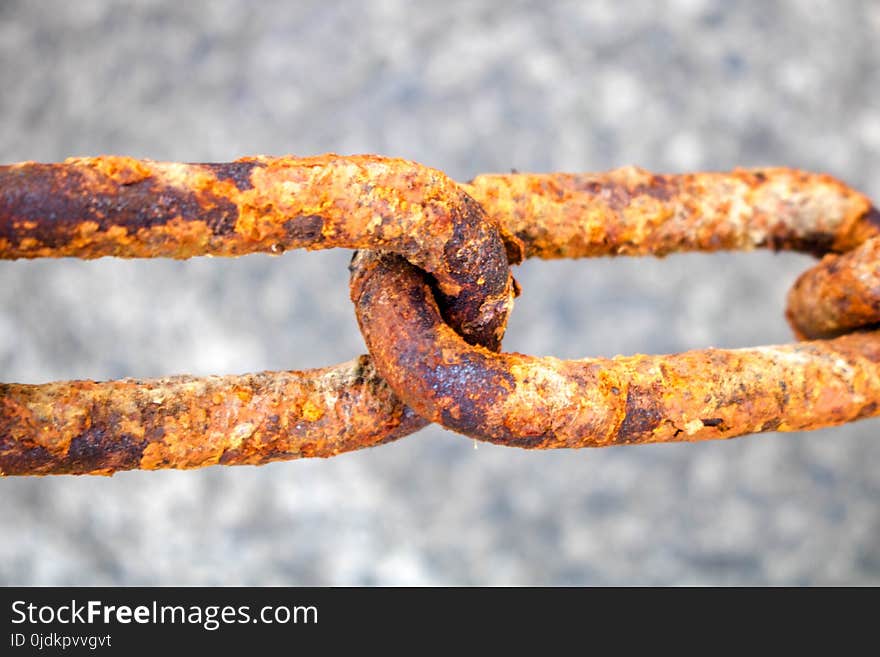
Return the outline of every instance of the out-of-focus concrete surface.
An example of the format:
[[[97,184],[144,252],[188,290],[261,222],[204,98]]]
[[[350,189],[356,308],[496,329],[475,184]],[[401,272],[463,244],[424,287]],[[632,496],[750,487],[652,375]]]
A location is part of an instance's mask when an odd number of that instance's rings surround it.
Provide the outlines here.
[[[0,12],[0,162],[109,153],[185,161],[221,161],[247,154],[381,153],[419,160],[463,180],[490,170],[599,170],[631,163],[666,172],[780,164],[830,172],[880,199],[880,4],[872,2],[615,2],[566,3],[386,2],[33,2],[2,0]],[[491,447],[434,428],[389,446],[328,460],[291,462],[255,468],[0,480],[0,582],[7,584],[880,584],[880,423],[867,422],[808,434],[774,434],[713,443],[542,453]],[[347,251],[188,261],[49,261],[0,263],[0,380],[22,382],[304,368],[347,360],[364,349],[347,295]],[[785,290],[811,261],[803,256],[754,253],[639,260],[528,263],[517,270],[524,289],[512,319],[505,349],[566,357],[751,345],[790,340],[782,313]]]

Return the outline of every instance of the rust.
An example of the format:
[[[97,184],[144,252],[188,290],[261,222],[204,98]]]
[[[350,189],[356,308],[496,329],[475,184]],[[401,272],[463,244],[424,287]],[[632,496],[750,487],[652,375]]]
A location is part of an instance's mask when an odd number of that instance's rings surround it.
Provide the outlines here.
[[[499,174],[481,175],[462,187],[486,209],[489,219],[500,225],[507,236],[521,239],[526,257],[567,258],[618,255],[662,255],[686,251],[745,250],[763,248],[794,250],[818,255],[851,250],[869,238],[880,234],[880,223],[869,198],[830,176],[784,168],[740,169],[725,173],[657,174],[635,167],[625,167],[602,173]]]
[[[299,372],[266,372],[237,376],[188,377],[182,376],[148,380],[129,379],[105,382],[77,381],[36,385],[0,384],[0,475],[45,474],[107,474],[128,469],[193,468],[214,465],[258,464],[304,457],[330,457],[346,451],[383,444],[412,433],[428,424],[401,403],[374,369],[367,355],[335,367]]]
[[[821,262],[800,276],[790,291],[788,299],[787,317],[796,334],[803,338],[824,338],[833,337],[857,329],[877,326],[880,322],[880,239],[871,239],[852,251],[841,255],[827,254]]]
[[[371,156],[344,157],[329,155],[312,158],[250,158],[224,164],[177,164],[113,157],[70,159],[60,164],[25,163],[0,167],[0,258],[49,257],[190,257],[200,255],[236,256],[256,252],[280,253],[292,248],[374,247],[398,252],[434,275],[448,321],[472,342],[498,349],[515,287],[498,229],[485,220],[483,209],[440,172],[405,161]],[[327,456],[392,440],[421,428],[426,423],[404,407],[373,372],[368,356],[357,362],[321,370],[196,379],[181,377],[151,381],[69,382],[36,385],[4,385],[0,391],[0,474],[107,474],[124,469],[185,468],[216,464],[260,463],[303,456]]]
[[[424,275],[394,255],[359,252],[353,267],[352,294],[362,332],[376,365],[394,391],[421,416],[477,439],[528,448],[597,447],[619,444],[722,439],[766,431],[797,431],[837,425],[880,414],[880,332],[853,334],[830,340],[733,350],[707,349],[663,356],[648,355],[568,361],[509,353],[496,353],[466,344],[442,319]]]
[[[867,197],[830,176],[780,168],[692,174],[655,174],[632,166],[604,173],[484,175],[458,185],[439,171],[397,158],[326,155],[314,157],[252,157],[228,163],[180,164],[119,157],[74,158],[58,164],[22,163],[0,167],[0,258],[233,256],[338,247],[360,249],[352,263],[352,297],[371,356],[330,368],[300,372],[269,372],[238,376],[97,382],[79,381],[34,385],[0,384],[0,474],[108,474],[123,469],[252,464],[308,456],[328,456],[397,439],[433,421],[476,438],[528,448],[574,447],[727,438],[751,433],[812,429],[880,415],[880,282],[877,265],[880,216]],[[498,353],[512,299],[520,291],[507,266],[528,257],[546,258],[665,254],[684,251],[750,250],[755,248],[790,249],[825,257],[792,288],[787,315],[799,338],[822,338],[791,345],[570,361]]]
[[[433,275],[443,296],[446,316],[470,342],[499,347],[514,291],[505,250],[496,226],[487,221],[483,209],[441,172],[404,160],[367,155],[346,157],[329,154],[315,157],[249,158],[223,164],[189,164],[158,162],[121,157],[72,158],[57,164],[22,163],[0,167],[0,259],[74,256],[78,258],[236,256],[258,252],[278,254],[290,249],[379,248],[395,252]]]

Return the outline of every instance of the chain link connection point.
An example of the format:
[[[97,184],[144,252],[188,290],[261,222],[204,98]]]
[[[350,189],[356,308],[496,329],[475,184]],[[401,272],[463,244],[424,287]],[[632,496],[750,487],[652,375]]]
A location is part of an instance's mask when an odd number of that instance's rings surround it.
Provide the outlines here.
[[[329,456],[398,439],[433,421],[478,439],[529,448],[578,447],[723,438],[758,432],[815,429],[880,414],[880,336],[870,331],[880,320],[877,258],[880,217],[866,197],[829,176],[782,168],[660,176],[632,166],[598,174],[487,174],[460,185],[438,171],[403,159],[329,154],[315,157],[249,158],[222,164],[164,163],[120,157],[76,158],[57,164],[24,163],[0,167],[0,258],[73,257],[187,257],[341,247],[359,249],[352,263],[352,297],[370,354],[336,367],[300,372],[267,372],[240,376],[0,385],[0,474],[107,474],[126,469],[187,468],[218,464],[257,464],[300,457]],[[748,250],[758,248],[795,250],[825,257],[791,289],[787,316],[801,344],[737,350],[703,350],[665,356],[637,356],[571,361],[498,353],[517,286],[508,269],[526,257],[554,258],[665,254],[688,251]]]

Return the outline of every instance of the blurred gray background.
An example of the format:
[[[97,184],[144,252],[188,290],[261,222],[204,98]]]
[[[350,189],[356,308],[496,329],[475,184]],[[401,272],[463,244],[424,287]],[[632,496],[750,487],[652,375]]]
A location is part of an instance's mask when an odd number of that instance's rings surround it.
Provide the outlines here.
[[[880,199],[880,2],[760,2],[368,2],[34,2],[0,0],[0,162],[110,153],[171,160],[222,161],[248,154],[378,153],[415,159],[465,181],[479,172],[598,170],[631,163],[667,172],[782,164],[829,172]],[[806,434],[769,434],[725,442],[541,453],[493,447],[433,428],[392,445],[332,459],[185,472],[121,473],[111,478],[0,479],[0,582],[7,584],[880,584],[880,444],[877,420],[864,423]],[[347,293],[347,251],[188,261],[0,262],[0,374],[15,382],[307,368],[345,361],[364,350]],[[505,349],[566,357],[753,345],[791,340],[783,318],[784,292],[811,260],[803,255],[762,253],[524,264],[516,272],[525,290],[512,318]]]

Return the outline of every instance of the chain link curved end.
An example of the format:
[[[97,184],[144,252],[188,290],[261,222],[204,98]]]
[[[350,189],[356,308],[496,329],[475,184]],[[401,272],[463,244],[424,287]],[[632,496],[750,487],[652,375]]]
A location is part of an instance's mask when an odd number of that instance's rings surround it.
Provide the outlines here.
[[[875,328],[880,324],[880,238],[871,238],[853,250],[843,254],[828,254],[815,266],[800,276],[789,293],[786,316],[796,335],[801,339],[818,339],[834,337],[851,331]]]

